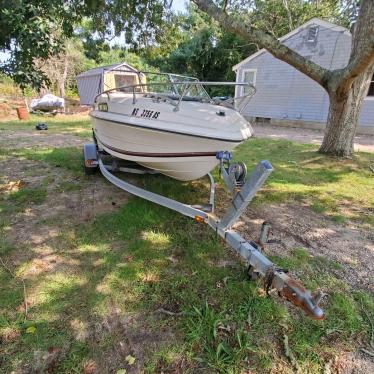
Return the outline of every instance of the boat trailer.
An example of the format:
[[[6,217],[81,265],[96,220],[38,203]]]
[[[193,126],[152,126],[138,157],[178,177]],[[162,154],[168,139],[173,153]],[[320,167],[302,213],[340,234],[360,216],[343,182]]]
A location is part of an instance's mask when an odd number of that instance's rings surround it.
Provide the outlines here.
[[[244,259],[248,266],[248,274],[252,279],[263,278],[267,292],[271,289],[276,289],[279,295],[301,309],[309,316],[314,319],[324,319],[324,313],[319,306],[323,294],[319,292],[314,295],[303,287],[301,283],[292,278],[283,270],[275,266],[262,252],[260,247],[266,243],[269,231],[269,224],[263,223],[261,231],[259,244],[245,239],[232,228],[260,188],[273,170],[272,166],[269,161],[264,160],[259,162],[247,179],[247,171],[244,163],[232,163],[230,152],[219,152],[216,156],[220,161],[220,175],[232,195],[230,205],[225,214],[220,218],[214,214],[215,189],[216,183],[209,172],[210,188],[209,203],[204,205],[188,205],[155,193],[140,188],[115,176],[112,172],[122,171],[126,173],[145,174],[157,174],[155,170],[148,169],[131,162],[123,165],[123,161],[111,157],[109,162],[104,163],[103,152],[98,151],[96,143],[86,143],[83,148],[85,174],[92,174],[99,168],[104,177],[109,181],[121,189],[139,197],[171,209],[194,219],[199,222],[205,222],[235,251]]]

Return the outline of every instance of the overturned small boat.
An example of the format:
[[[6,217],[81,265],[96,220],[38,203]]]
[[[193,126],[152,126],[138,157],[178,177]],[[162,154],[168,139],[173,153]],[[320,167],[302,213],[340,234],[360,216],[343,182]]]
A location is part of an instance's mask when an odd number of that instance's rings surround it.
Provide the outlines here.
[[[32,111],[39,111],[46,112],[61,111],[64,109],[65,105],[65,100],[52,94],[46,94],[41,98],[37,99],[33,99],[30,106]]]
[[[127,73],[132,77],[134,84],[116,87],[103,92],[96,96],[91,113],[94,135],[98,148],[118,158],[132,161],[178,180],[184,181],[197,179],[209,173],[219,162],[217,154],[223,151],[229,152],[251,136],[253,131],[250,125],[240,113],[245,107],[255,92],[255,88],[246,83],[210,82],[201,82],[194,78],[172,74],[151,73],[137,72],[135,79],[133,69]],[[238,85],[245,86],[245,95],[229,100],[211,99],[206,90],[205,86],[227,86]]]

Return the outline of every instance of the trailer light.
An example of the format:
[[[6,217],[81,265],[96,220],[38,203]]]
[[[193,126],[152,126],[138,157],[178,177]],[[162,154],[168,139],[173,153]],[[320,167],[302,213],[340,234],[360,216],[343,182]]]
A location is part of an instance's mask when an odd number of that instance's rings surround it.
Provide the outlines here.
[[[92,164],[93,160],[89,159],[87,160],[85,160],[85,166],[88,167],[92,167]]]
[[[194,217],[195,221],[200,222],[204,222],[204,218],[200,216],[197,215]]]

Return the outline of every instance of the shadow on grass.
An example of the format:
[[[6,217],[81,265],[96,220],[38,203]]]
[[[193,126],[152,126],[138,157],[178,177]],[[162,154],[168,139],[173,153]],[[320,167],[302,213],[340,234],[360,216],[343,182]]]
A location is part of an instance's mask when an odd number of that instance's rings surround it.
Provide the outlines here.
[[[22,302],[22,290],[20,285],[5,272],[1,273],[3,317],[2,328],[7,324],[13,327],[20,336],[2,347],[4,353],[18,352],[6,360],[5,367],[15,370],[19,362],[33,362],[34,351],[47,351],[57,346],[63,353],[56,364],[59,372],[80,372],[87,359],[95,360],[103,373],[118,370],[128,354],[136,355],[128,342],[125,329],[116,335],[113,331],[97,335],[97,326],[105,325],[113,310],[120,310],[121,319],[128,314],[140,316],[142,326],[160,341],[149,354],[148,361],[139,362],[151,372],[156,368],[166,369],[174,363],[167,353],[178,347],[178,356],[196,358],[189,363],[191,370],[210,370],[224,372],[247,366],[266,371],[271,368],[273,356],[284,335],[288,333],[292,348],[301,364],[323,366],[323,357],[332,355],[331,344],[349,344],[350,339],[365,331],[366,324],[362,321],[355,298],[343,292],[340,283],[331,290],[331,297],[326,305],[327,317],[323,322],[311,321],[291,309],[287,310],[279,300],[262,296],[254,284],[247,282],[243,267],[223,247],[214,234],[205,227],[163,208],[139,199],[132,199],[119,212],[98,217],[92,223],[77,226],[67,225],[59,237],[51,239],[48,244],[60,258],[51,270],[27,277],[27,286],[30,291],[29,321],[25,322],[17,320]],[[295,251],[288,264],[310,275],[310,283],[318,274],[320,282],[334,264],[310,259],[302,251]],[[158,319],[155,312],[160,307],[175,313],[183,312],[187,315],[179,319]],[[159,333],[167,325],[179,336],[165,342]],[[29,261],[40,257],[40,252],[29,247]],[[219,261],[228,257],[232,260],[229,266],[219,267]],[[119,339],[127,346],[122,352],[115,349]],[[169,191],[166,184],[162,184],[164,191],[177,194],[175,186]],[[77,337],[77,323],[84,331],[81,338]],[[37,329],[32,335],[25,332],[30,325]],[[365,300],[366,304],[374,314],[372,301]],[[191,199],[196,191],[192,189],[185,199]],[[161,358],[159,351],[162,347],[164,353]],[[144,346],[150,343],[145,339]],[[108,356],[109,352],[117,352]]]
[[[67,170],[74,172],[76,174],[82,175],[83,171],[83,151],[80,149],[75,147],[61,148],[46,148],[37,147],[33,148],[25,148],[14,150],[10,150],[0,149],[0,156],[3,155],[9,157],[25,158],[29,160],[44,162],[49,164],[55,167],[60,167]]]
[[[275,353],[282,350],[283,334],[289,335],[290,345],[300,363],[318,372],[334,354],[334,345],[350,348],[353,341],[359,337],[367,338],[368,323],[362,319],[360,311],[361,304],[374,316],[373,300],[360,294],[353,294],[329,273],[337,264],[311,260],[301,252],[296,252],[288,259],[288,267],[306,275],[310,285],[322,285],[328,278],[331,296],[325,303],[327,318],[321,322],[311,321],[276,299],[264,297],[253,284],[247,282],[243,266],[226,250],[214,234],[204,226],[159,206],[134,198],[116,213],[100,216],[90,223],[77,225],[72,222],[60,222],[61,235],[48,239],[45,244],[57,257],[52,262],[40,252],[41,248],[14,248],[8,243],[0,241],[2,256],[19,257],[16,272],[18,276],[36,259],[47,261],[48,266],[28,275],[26,282],[30,295],[29,315],[26,323],[20,316],[22,312],[23,289],[19,281],[1,268],[0,276],[1,318],[0,325],[4,343],[0,347],[3,358],[2,366],[10,372],[24,365],[35,366],[35,351],[47,352],[56,346],[62,353],[55,364],[57,372],[80,373],[87,360],[95,360],[102,373],[122,369],[127,355],[133,355],[148,372],[169,370],[181,356],[188,364],[191,371],[235,372],[238,368],[253,368],[263,372],[269,371],[273,361],[279,359]],[[188,203],[197,202],[206,192],[206,182],[178,183],[161,176],[138,178],[136,182],[151,190]],[[75,148],[49,150],[19,150],[14,156],[52,163],[77,173],[81,170],[82,153]],[[127,315],[136,315],[141,327],[137,332],[145,329],[154,335],[139,343],[145,347],[158,340],[158,344],[142,362],[129,339],[129,333],[124,326]],[[292,184],[293,173],[300,173],[299,169],[282,163],[289,155],[285,147],[279,157],[273,152],[274,166],[284,170],[284,177]],[[276,175],[275,183],[270,180],[271,193],[280,193],[279,199],[290,199],[289,192],[304,199],[315,191],[307,184],[307,191],[284,191],[275,189],[280,177]],[[323,160],[309,160],[315,153],[299,150],[307,155],[303,160],[312,171],[313,178],[317,176],[314,168],[328,169]],[[122,321],[116,331],[107,329],[105,334],[96,332],[109,324],[108,319],[114,314]],[[185,312],[182,318],[159,318],[155,311],[162,307],[174,313]],[[346,172],[328,170],[327,185],[341,181]],[[263,154],[243,155],[249,164],[254,163],[267,154],[264,149]],[[166,342],[161,333],[165,327],[174,331],[174,337]],[[228,259],[230,265],[222,267],[219,261]],[[26,333],[29,326],[37,328],[34,333]],[[121,342],[126,347],[122,350],[117,349]],[[133,368],[125,366],[129,373]]]
[[[250,139],[235,150],[234,155],[236,159],[245,161],[250,171],[260,159],[267,159],[272,163],[274,170],[268,179],[264,187],[256,197],[254,202],[261,203],[266,202],[271,203],[304,202],[311,206],[315,211],[329,215],[338,222],[342,221],[346,218],[369,224],[373,223],[370,217],[371,210],[374,206],[374,195],[367,192],[374,189],[374,182],[370,168],[374,161],[374,154],[368,153],[356,153],[352,159],[342,159],[318,154],[315,145],[299,144],[284,140]]]

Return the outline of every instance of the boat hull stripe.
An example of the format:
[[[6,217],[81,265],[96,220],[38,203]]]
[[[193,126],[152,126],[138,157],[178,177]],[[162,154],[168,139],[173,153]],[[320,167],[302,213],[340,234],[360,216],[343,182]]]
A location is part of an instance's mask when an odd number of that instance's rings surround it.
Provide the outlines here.
[[[106,148],[115,152],[126,155],[133,156],[146,157],[165,158],[172,157],[170,158],[181,157],[209,157],[216,156],[216,152],[198,152],[176,153],[149,153],[137,152],[127,151],[114,147],[108,145],[103,142],[98,138],[96,132],[95,135],[99,143],[103,145]]]

